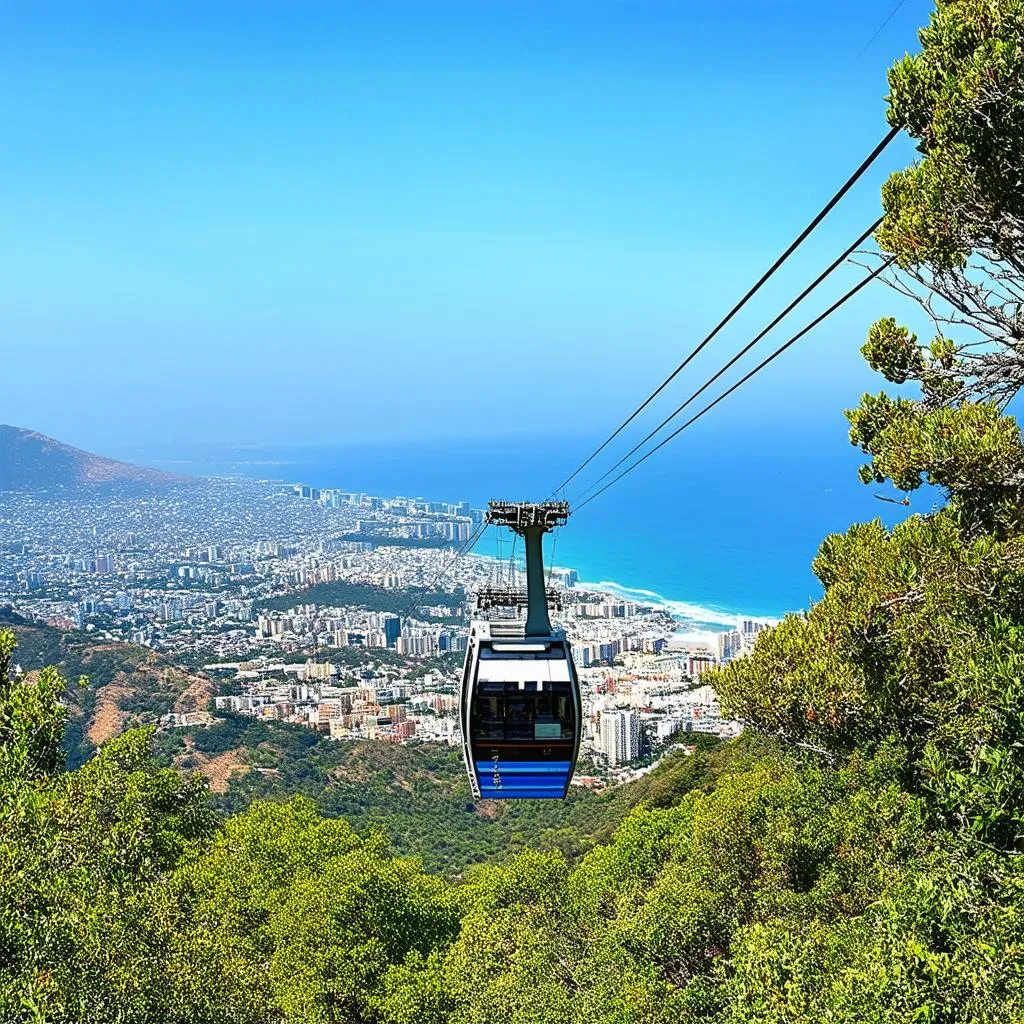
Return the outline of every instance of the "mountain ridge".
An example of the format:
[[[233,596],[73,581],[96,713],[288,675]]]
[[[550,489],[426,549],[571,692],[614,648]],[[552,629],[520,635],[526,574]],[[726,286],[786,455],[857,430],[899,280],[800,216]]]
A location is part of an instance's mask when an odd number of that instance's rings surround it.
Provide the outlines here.
[[[0,490],[15,491],[28,491],[60,488],[70,490],[122,486],[139,486],[158,487],[190,482],[193,478],[123,462],[82,450],[33,430],[0,423]]]

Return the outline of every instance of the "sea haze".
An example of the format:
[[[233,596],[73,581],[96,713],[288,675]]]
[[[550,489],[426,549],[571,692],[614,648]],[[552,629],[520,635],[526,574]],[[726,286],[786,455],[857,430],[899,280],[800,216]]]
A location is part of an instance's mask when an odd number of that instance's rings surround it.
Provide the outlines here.
[[[891,524],[910,512],[928,512],[935,495],[918,492],[910,509],[877,500],[876,494],[894,495],[890,487],[864,487],[855,473],[864,456],[847,443],[845,422],[838,416],[833,424],[802,430],[776,423],[745,430],[700,424],[576,514],[554,540],[554,563],[578,569],[581,579],[634,597],[665,602],[697,631],[726,628],[742,616],[775,617],[807,607],[822,591],[809,566],[824,536],[877,516]],[[205,475],[237,474],[389,496],[398,495],[448,501],[468,500],[479,508],[490,498],[546,498],[597,443],[580,437],[555,445],[550,438],[487,440],[442,440],[302,446],[205,447],[174,450],[150,446],[117,452],[118,456],[168,470]],[[580,475],[588,485],[640,439],[634,436],[595,471]],[[489,530],[475,550],[482,554],[497,554],[495,530]],[[578,505],[586,488],[574,481],[567,491],[572,504]]]

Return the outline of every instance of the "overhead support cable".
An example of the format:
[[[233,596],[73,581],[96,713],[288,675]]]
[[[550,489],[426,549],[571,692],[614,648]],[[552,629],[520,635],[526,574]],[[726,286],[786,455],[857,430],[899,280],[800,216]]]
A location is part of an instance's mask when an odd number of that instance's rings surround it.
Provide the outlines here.
[[[878,28],[858,53],[855,58],[856,61],[864,54],[887,26],[896,14],[903,6],[906,0],[898,0],[898,2]]]
[[[895,256],[884,260],[879,267],[872,271],[826,310],[766,358],[743,377],[673,432],[602,487],[574,508],[577,513],[648,459],[767,366],[779,356],[823,321],[878,276],[894,262]]]
[[[708,380],[640,441],[625,455],[592,484],[588,491],[592,490],[621,466],[684,410],[709,387],[714,383],[768,334],[790,313],[820,284],[827,278],[867,240],[881,224],[884,217],[880,217],[864,232],[825,270],[809,285],[777,316],[758,334],[713,376]]]
[[[897,135],[901,129],[894,126],[883,138],[842,186],[760,278],[713,329],[641,404],[623,421],[607,439],[578,466],[576,470],[557,487],[553,493],[561,492],[631,423],[639,416],[714,338],[778,270],[782,265],[841,200]]]
[[[426,588],[425,594],[437,587],[445,577],[465,555],[469,553],[479,540],[489,524],[484,520],[456,552],[445,562]],[[418,599],[414,596],[399,617],[400,628],[404,627],[406,620],[410,617]]]

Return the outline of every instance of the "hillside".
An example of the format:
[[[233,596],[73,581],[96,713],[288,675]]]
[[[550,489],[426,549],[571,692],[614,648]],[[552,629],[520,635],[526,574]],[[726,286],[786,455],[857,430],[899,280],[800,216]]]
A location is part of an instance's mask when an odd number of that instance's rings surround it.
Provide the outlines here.
[[[694,737],[699,750],[690,756],[676,751],[646,777],[599,795],[574,786],[567,801],[473,802],[459,751],[431,744],[403,746],[375,742],[335,743],[301,727],[228,715],[218,725],[174,730],[157,735],[154,746],[158,757],[183,769],[199,770],[208,778],[215,805],[223,812],[236,814],[261,799],[286,800],[298,794],[310,798],[325,816],[346,818],[360,834],[381,828],[399,853],[418,857],[427,869],[449,873],[479,862],[505,859],[526,848],[559,850],[572,859],[609,837],[628,811],[637,805],[670,806],[689,790],[709,787],[723,771],[753,760],[765,748],[752,737],[735,744],[720,744],[713,737]]]
[[[720,744],[713,737],[695,736],[696,754],[673,753],[645,777],[599,795],[573,786],[567,802],[473,803],[458,750],[428,743],[403,746],[373,742],[335,743],[303,727],[221,713],[218,724],[159,731],[153,741],[155,757],[186,775],[197,772],[207,781],[213,806],[224,815],[236,814],[261,799],[285,801],[299,794],[312,800],[325,816],[346,818],[360,833],[382,828],[398,852],[419,858],[427,868],[445,873],[460,872],[472,864],[505,859],[524,849],[558,849],[573,860],[607,838],[634,806],[672,806],[690,789],[707,789],[725,769],[736,769],[764,753],[764,744],[749,736],[734,744]],[[153,723],[170,711],[205,710],[214,684],[169,662],[149,649],[31,623],[0,609],[0,628],[10,628],[19,641],[12,662],[31,675],[52,663],[69,683],[70,715],[63,735],[69,766],[82,765],[101,744],[134,725]],[[88,678],[87,688],[74,685],[81,675]]]
[[[164,486],[185,481],[187,478],[106,458],[75,448],[34,431],[7,425],[0,425],[0,490],[33,491],[59,488],[70,490],[108,486]]]
[[[206,710],[213,685],[203,676],[185,671],[144,647],[111,642],[80,632],[66,631],[29,623],[16,614],[0,609],[0,628],[10,629],[18,639],[13,662],[29,674],[54,664],[69,683],[69,703],[72,710],[64,735],[69,765],[79,765],[102,743],[136,724],[152,723],[171,711]],[[88,684],[82,689],[75,684],[84,675]]]

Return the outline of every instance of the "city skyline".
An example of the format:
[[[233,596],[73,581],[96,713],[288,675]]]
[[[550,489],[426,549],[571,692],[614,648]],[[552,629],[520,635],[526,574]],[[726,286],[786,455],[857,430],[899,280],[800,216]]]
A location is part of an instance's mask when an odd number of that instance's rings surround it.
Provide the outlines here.
[[[98,645],[121,644],[132,659],[148,650],[189,671],[213,704],[206,708],[193,690],[158,705],[163,729],[213,725],[219,712],[292,723],[339,740],[462,743],[456,713],[460,656],[466,651],[470,620],[481,616],[472,596],[495,582],[516,589],[523,581],[505,562],[471,553],[456,561],[451,553],[484,523],[484,511],[465,501],[420,500],[294,485],[215,480],[165,485],[142,496],[123,491],[5,492],[5,517],[0,520],[0,617],[89,638]],[[619,782],[690,732],[734,735],[739,726],[722,718],[713,692],[695,683],[717,660],[713,648],[679,634],[683,622],[664,608],[581,584],[577,571],[552,565],[545,580],[560,595],[552,610],[569,634],[583,683],[584,740],[591,765],[580,784],[593,785],[593,771],[608,769]],[[89,726],[87,740],[100,743],[126,715],[114,690],[100,695],[99,716]],[[745,622],[717,656],[719,663],[746,655],[762,623]]]

